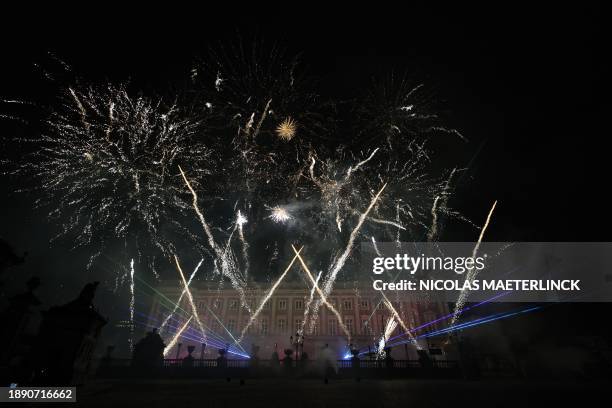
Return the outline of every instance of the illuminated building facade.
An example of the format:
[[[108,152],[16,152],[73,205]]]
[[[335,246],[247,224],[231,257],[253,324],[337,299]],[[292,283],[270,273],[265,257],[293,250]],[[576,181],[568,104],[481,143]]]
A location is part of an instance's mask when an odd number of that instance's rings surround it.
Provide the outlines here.
[[[296,347],[290,344],[290,336],[294,336],[301,327],[311,290],[294,283],[280,285],[245,334],[242,345],[249,354],[254,344],[259,347],[259,357],[268,360],[276,348],[282,359],[284,349]],[[338,282],[328,300],[341,315],[343,324],[351,334],[351,343],[361,349],[377,345],[386,322],[393,314],[382,300],[381,294],[370,287],[364,287],[351,282]],[[239,338],[250,317],[246,308],[242,306],[237,292],[230,288],[219,289],[217,285],[193,283],[191,289],[203,326],[227,339],[228,344],[232,341],[226,330],[232,333],[235,338]],[[315,324],[304,328],[304,350],[310,358],[316,358],[326,344],[341,357],[347,354],[349,341],[336,316],[324,305],[320,306]],[[417,327],[449,313],[448,305],[440,302],[412,302],[403,294],[399,300],[393,293],[386,295],[408,328]],[[169,311],[160,301],[160,297],[156,297],[151,309],[149,325],[154,327],[166,318]],[[252,310],[256,310],[269,288],[246,290],[246,300]],[[181,294],[181,286],[163,287],[157,289],[166,297],[175,302]],[[392,352],[396,358],[418,358],[413,346]],[[442,323],[434,323],[419,333],[443,328]],[[185,311],[190,312],[191,308],[185,295],[180,306]],[[208,347],[206,357],[211,358],[216,357],[216,347]],[[172,329],[163,336],[168,343],[173,333]],[[182,340],[184,345],[198,345],[190,340]],[[399,324],[393,335],[404,333]],[[436,347],[431,344],[423,343],[424,347]],[[189,315],[182,312],[180,320]],[[176,349],[168,355],[176,356]]]

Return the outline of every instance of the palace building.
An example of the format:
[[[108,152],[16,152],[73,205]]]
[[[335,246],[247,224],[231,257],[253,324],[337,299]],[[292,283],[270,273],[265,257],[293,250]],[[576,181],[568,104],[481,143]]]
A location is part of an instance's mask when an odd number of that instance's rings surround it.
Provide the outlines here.
[[[304,341],[303,349],[310,358],[315,358],[327,344],[340,358],[347,354],[349,342],[360,349],[374,348],[378,344],[387,321],[394,313],[382,300],[381,293],[368,286],[360,285],[354,282],[337,282],[328,300],[342,318],[340,322],[336,314],[323,304],[319,308],[315,324],[303,327]],[[258,357],[268,359],[276,349],[282,358],[284,349],[296,347],[289,342],[302,327],[306,307],[310,298],[310,289],[295,282],[281,284],[265,304],[257,317],[248,328],[241,345],[249,354],[255,345],[259,350]],[[218,334],[209,337],[226,340],[218,340],[206,348],[205,358],[217,357],[217,348],[225,343],[233,343],[228,331],[237,339],[251,318],[246,307],[242,306],[237,292],[230,287],[219,288],[218,283],[193,283],[190,288],[202,323],[209,331]],[[412,301],[407,294],[388,293],[387,296],[393,307],[408,328],[418,327],[449,313],[448,304],[439,302]],[[172,308],[164,297],[176,303],[182,292],[182,286],[162,286],[157,289],[161,295],[156,296],[151,308],[149,325],[156,328],[167,317]],[[177,314],[176,318],[162,334],[167,344],[186,317],[192,314],[187,296],[183,296],[180,306],[184,311]],[[257,309],[268,292],[269,286],[245,290],[246,301],[253,312]],[[197,336],[185,336],[181,340],[184,346],[181,350],[186,350],[186,346],[193,345],[200,351],[200,344],[185,338],[198,337],[197,323],[192,319],[189,330]],[[417,354],[414,346],[408,346],[393,351],[394,357],[416,359]],[[419,334],[440,329],[445,322],[436,322],[417,332]],[[419,341],[423,348],[436,348],[435,339]],[[392,336],[400,335],[405,331],[399,323]],[[167,355],[174,358],[177,352],[176,348]],[[345,332],[350,332],[350,341]],[[186,351],[179,354],[184,357]]]

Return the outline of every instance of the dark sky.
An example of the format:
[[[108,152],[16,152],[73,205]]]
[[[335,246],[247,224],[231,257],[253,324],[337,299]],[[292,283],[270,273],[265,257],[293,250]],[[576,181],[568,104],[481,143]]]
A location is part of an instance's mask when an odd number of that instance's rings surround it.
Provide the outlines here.
[[[599,7],[582,2],[572,7],[537,5],[532,2],[465,6],[463,1],[453,7],[407,6],[403,2],[359,4],[353,1],[342,4],[303,2],[300,6],[285,2],[263,7],[237,5],[199,9],[183,6],[166,11],[151,3],[138,11],[104,3],[95,11],[79,6],[71,10],[40,9],[35,17],[29,10],[3,14],[0,31],[3,39],[0,82],[0,94],[4,97],[26,98],[38,92],[31,87],[32,63],[50,50],[70,63],[80,75],[94,79],[130,80],[139,88],[156,88],[185,78],[195,55],[212,46],[241,36],[247,44],[253,37],[285,47],[292,53],[301,53],[310,74],[320,78],[319,93],[334,99],[349,98],[373,79],[392,72],[411,74],[433,87],[449,112],[450,122],[471,140],[467,148],[474,159],[462,190],[457,195],[455,205],[476,222],[484,217],[493,200],[499,200],[495,221],[488,233],[489,241],[609,241],[606,189],[608,172],[606,141],[610,132],[603,126],[609,111],[601,89],[604,67],[599,58],[606,48],[598,20]],[[19,251],[29,250],[33,257],[25,275],[37,268],[52,267],[79,268],[80,258],[64,259],[65,251],[49,251],[43,243],[51,230],[22,196],[8,195],[8,184],[2,181],[2,210],[0,214],[0,235],[12,241]]]

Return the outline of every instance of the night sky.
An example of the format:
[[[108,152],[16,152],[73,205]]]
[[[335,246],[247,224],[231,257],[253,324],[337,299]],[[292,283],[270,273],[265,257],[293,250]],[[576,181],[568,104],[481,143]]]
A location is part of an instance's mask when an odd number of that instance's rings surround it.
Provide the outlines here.
[[[75,72],[89,80],[129,81],[135,89],[156,89],[180,84],[187,76],[195,57],[213,46],[240,38],[246,45],[257,40],[285,47],[289,53],[299,54],[309,74],[319,79],[317,90],[323,97],[346,100],[356,96],[374,80],[392,72],[417,78],[435,90],[451,126],[459,129],[469,140],[461,154],[463,163],[468,167],[452,204],[479,224],[494,200],[500,201],[486,238],[491,241],[609,241],[606,189],[608,172],[606,150],[608,101],[604,100],[602,87],[604,67],[597,58],[605,49],[600,26],[597,21],[598,7],[583,2],[573,7],[510,3],[505,5],[434,7],[374,3],[366,7],[353,2],[344,5],[305,3],[299,7],[283,3],[263,8],[248,7],[160,10],[152,3],[138,11],[108,6],[76,16],[72,12],[49,9],[35,17],[26,12],[4,13],[0,29],[3,39],[0,84],[2,98],[39,98],[33,67],[50,50],[73,66]],[[18,252],[29,251],[27,263],[4,277],[7,291],[34,273],[42,277],[41,297],[50,302],[68,301],[86,280],[81,256],[72,256],[66,243],[49,248],[47,243],[56,226],[46,224],[41,212],[32,209],[26,196],[9,193],[15,186],[5,178],[1,183],[0,236],[12,243]],[[2,152],[10,157],[12,150],[7,141],[20,127],[4,121],[1,125]],[[463,231],[449,231],[446,240],[475,240]],[[59,289],[52,276],[68,274],[76,278]]]

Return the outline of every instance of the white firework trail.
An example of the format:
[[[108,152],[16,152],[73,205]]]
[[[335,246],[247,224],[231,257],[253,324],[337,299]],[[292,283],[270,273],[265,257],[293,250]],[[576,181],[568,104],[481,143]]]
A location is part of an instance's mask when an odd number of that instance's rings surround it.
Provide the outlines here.
[[[434,200],[431,211],[432,219],[432,223],[430,229],[428,233],[428,241],[430,242],[434,241],[437,237],[438,233],[438,214],[439,210],[446,211],[447,204],[450,193],[450,185],[454,176],[457,172],[457,168],[453,168],[445,184],[441,195],[437,195]]]
[[[437,208],[440,197],[441,196],[436,196],[433,203],[431,211],[432,219],[432,224],[430,230],[428,234],[428,241],[431,242],[434,240],[437,234],[437,227],[438,221]]]
[[[343,253],[337,259],[330,271],[330,273],[326,279],[323,286],[323,291],[327,297],[330,294],[338,274],[344,265],[353,248],[355,240],[361,227],[387,185],[386,182],[373,198],[370,203],[365,212],[361,214],[357,224],[351,233],[347,244]]]
[[[163,354],[165,358],[171,350],[176,344],[178,340],[182,334],[188,326],[191,321],[193,317],[192,315],[184,324],[179,330],[168,344],[164,349]]]
[[[241,244],[244,265],[243,270],[243,276],[245,281],[248,281],[248,277],[250,265],[249,259],[248,252],[249,245],[244,236],[243,227],[248,221],[246,217],[240,213],[239,209],[237,216],[236,223],[238,227],[239,237]]]
[[[346,260],[352,251],[355,240],[361,227],[387,185],[386,182],[372,199],[365,212],[361,214],[356,225],[352,231],[344,251],[332,264],[330,268],[330,272],[326,278],[323,287],[324,296],[317,300],[313,306],[313,316],[316,316],[322,300],[326,298],[331,292],[338,274],[346,262]]]
[[[315,290],[318,285],[320,279],[322,275],[322,271],[321,270],[318,274],[314,284],[313,285],[310,292],[309,297],[305,305],[304,312],[303,320],[301,324],[299,332],[302,334],[304,333],[304,329],[308,316],[310,309],[310,308],[312,301],[313,303]]]
[[[252,137],[256,138],[260,131],[262,125],[264,121],[269,110],[269,107],[273,99],[269,99],[267,102],[260,119],[257,125]]]
[[[202,337],[202,341],[205,341],[207,338],[202,322],[200,320],[198,312],[191,292],[180,265],[178,257],[175,254],[175,262],[183,284],[184,288],[183,290],[186,292],[189,303],[191,307],[193,316],[201,332]]]
[[[285,270],[278,279],[269,290],[265,297],[263,298],[255,312],[251,314],[251,316],[249,320],[243,329],[237,343],[241,343],[248,329],[253,323],[261,312],[266,304],[272,296],[277,288],[281,283],[284,279],[299,256],[299,251],[303,250],[301,247],[300,249],[293,258]]]
[[[130,350],[133,350],[134,342],[134,319],[135,297],[134,268],[134,260],[132,257],[130,264],[130,336],[129,340]]]
[[[372,222],[375,223],[387,225],[390,225],[400,230],[406,230],[406,229],[401,223],[393,221],[382,219],[371,217],[367,217],[367,220]]]
[[[216,256],[216,261],[219,261],[222,275],[228,277],[233,287],[238,293],[240,297],[242,306],[246,308],[249,313],[252,314],[251,308],[246,301],[246,297],[243,285],[235,271],[235,266],[231,256],[228,255],[227,251],[222,250],[217,244],[214,238],[210,227],[206,221],[205,218],[198,205],[198,197],[196,192],[191,185],[182,168],[178,166],[180,172],[186,185],[191,193],[193,199],[192,201],[192,205],[195,211],[207,237],[209,245],[213,250]]]
[[[387,342],[390,337],[397,327],[398,324],[394,317],[390,317],[387,322],[385,328],[384,332],[380,339],[378,349],[378,353],[380,357],[384,357],[384,350]]]
[[[319,287],[314,277],[310,271],[308,267],[301,256],[294,246],[292,245],[293,250],[300,262],[304,271],[307,275],[314,287],[320,297],[320,301],[337,317],[338,323],[346,335],[349,343],[350,343],[351,339],[351,333],[345,325],[342,318],[341,314],[337,310],[327,299],[327,297],[324,293]],[[304,326],[305,322],[302,322],[302,326]],[[316,316],[316,309],[315,314]]]
[[[379,292],[383,295],[384,299],[384,303],[387,308],[393,315],[395,319],[400,325],[404,331],[409,337],[413,344],[419,349],[422,348],[418,344],[414,336],[411,331],[407,326],[395,308],[383,292]]]
[[[346,181],[351,177],[352,173],[371,160],[379,149],[380,148],[376,148],[370,155],[369,157],[358,163],[354,167],[349,165],[349,169],[348,169],[345,177],[345,181]]]
[[[375,148],[367,158],[359,162],[354,166],[349,166],[343,178],[336,180],[336,174],[329,162],[324,162],[324,171],[320,177],[316,177],[314,170],[317,161],[314,153],[311,152],[310,157],[309,175],[311,180],[320,190],[322,195],[321,199],[327,212],[335,214],[335,220],[338,231],[342,232],[343,217],[341,213],[345,208],[349,207],[348,203],[342,198],[340,193],[345,187],[351,183],[351,178],[354,173],[373,158],[380,148]]]
[[[488,214],[485,222],[481,230],[478,240],[475,245],[472,253],[472,257],[475,258],[477,255],[482,240],[491,220],[492,216],[497,204],[497,201],[495,201],[492,206]],[[448,326],[453,326],[456,322],[459,317],[470,292],[469,290],[464,290],[460,293],[455,306],[455,310],[451,322]],[[475,268],[471,268],[466,272],[466,276],[465,280],[470,282],[474,280],[478,273],[479,272]]]
[[[176,312],[184,296],[186,295],[187,291],[183,289],[177,301],[174,305],[173,310],[169,313],[160,326],[159,330],[160,334],[169,321]],[[187,283],[187,287],[189,287],[192,281],[199,269],[202,264],[204,259],[202,258],[195,268],[191,274]]]
[[[375,252],[378,257],[382,257],[382,256],[379,250],[376,239],[375,240],[374,236],[371,236],[371,239]]]

